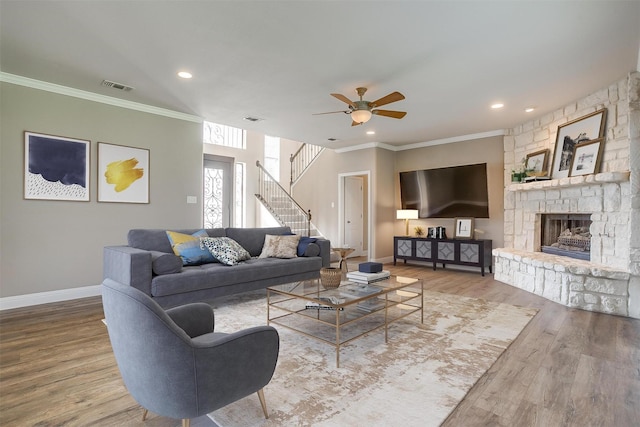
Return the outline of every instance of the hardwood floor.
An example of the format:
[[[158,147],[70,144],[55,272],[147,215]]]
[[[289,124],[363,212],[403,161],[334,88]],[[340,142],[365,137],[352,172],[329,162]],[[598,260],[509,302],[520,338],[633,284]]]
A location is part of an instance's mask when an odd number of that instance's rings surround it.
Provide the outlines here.
[[[482,277],[479,273],[448,270],[433,271],[428,267],[386,264],[385,268],[397,274],[423,278],[428,290],[538,308],[539,313],[450,415],[442,426],[638,426],[640,417],[640,320],[631,319],[570,309],[494,280],[492,274]],[[0,313],[0,426],[83,426],[87,425],[108,426],[120,425],[161,427],[180,425],[178,421],[151,414],[146,423],[141,421],[142,411],[124,388],[112,354],[103,318],[100,297],[4,311]],[[207,420],[197,419],[192,425],[207,425]]]

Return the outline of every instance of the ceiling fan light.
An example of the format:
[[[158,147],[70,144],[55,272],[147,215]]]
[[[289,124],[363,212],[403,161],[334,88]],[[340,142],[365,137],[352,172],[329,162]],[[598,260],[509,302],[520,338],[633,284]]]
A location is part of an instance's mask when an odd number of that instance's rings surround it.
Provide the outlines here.
[[[359,123],[365,123],[370,120],[370,119],[372,115],[371,111],[367,110],[356,110],[352,112],[351,113],[351,117],[354,122]]]

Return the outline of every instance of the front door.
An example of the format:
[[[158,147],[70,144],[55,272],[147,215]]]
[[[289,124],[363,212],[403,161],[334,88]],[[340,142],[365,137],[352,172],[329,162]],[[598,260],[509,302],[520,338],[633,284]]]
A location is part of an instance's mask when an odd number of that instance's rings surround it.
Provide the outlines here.
[[[230,227],[232,215],[233,163],[233,159],[215,156],[205,156],[204,163],[204,190],[203,194],[204,224],[204,228],[211,228]]]

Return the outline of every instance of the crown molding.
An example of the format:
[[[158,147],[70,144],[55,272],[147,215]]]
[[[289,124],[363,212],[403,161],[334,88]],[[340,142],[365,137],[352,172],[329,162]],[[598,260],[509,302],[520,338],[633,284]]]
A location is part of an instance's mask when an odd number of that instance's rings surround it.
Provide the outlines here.
[[[64,95],[109,105],[167,117],[191,122],[202,123],[203,119],[197,116],[157,107],[135,102],[77,89],[33,79],[4,72],[0,72],[0,82],[4,82],[17,85]]]
[[[373,148],[380,148],[395,152],[403,151],[432,146],[452,143],[497,136],[502,136],[506,135],[506,130],[500,129],[501,130],[496,130],[479,133],[457,136],[418,143],[399,146],[394,146],[386,143],[374,142],[336,149],[334,151],[337,153],[343,153],[353,151],[363,150]]]

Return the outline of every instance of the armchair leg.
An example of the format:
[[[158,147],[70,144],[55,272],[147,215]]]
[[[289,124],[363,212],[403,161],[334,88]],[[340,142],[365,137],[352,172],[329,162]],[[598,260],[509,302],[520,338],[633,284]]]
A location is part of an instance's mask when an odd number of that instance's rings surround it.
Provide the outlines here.
[[[182,419],[182,427],[190,427],[190,419]]]
[[[142,417],[142,420],[143,422],[146,421],[146,418],[148,414],[148,410],[146,408],[142,408],[144,409]]]
[[[261,389],[257,391],[257,392],[264,414],[266,419],[270,418],[269,417],[268,413],[263,389]]]

